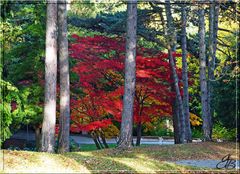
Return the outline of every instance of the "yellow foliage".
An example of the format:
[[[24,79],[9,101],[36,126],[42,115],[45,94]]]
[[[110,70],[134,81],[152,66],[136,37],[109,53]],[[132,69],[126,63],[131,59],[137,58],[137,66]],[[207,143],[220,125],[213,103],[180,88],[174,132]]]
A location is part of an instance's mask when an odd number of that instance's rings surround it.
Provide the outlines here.
[[[192,113],[190,113],[190,121],[192,126],[197,126],[202,125],[202,119],[196,115]]]
[[[116,126],[111,124],[111,126],[110,124],[107,128],[103,128],[103,131],[106,139],[108,139],[118,136],[120,131],[119,130]]]
[[[107,71],[107,74],[109,77],[110,78],[117,82],[119,82],[124,83],[124,79],[123,79],[121,74],[117,73],[110,69]]]
[[[143,131],[145,132],[149,132],[147,131],[154,129],[154,127],[152,123],[148,122],[146,124],[145,122],[145,127]]]

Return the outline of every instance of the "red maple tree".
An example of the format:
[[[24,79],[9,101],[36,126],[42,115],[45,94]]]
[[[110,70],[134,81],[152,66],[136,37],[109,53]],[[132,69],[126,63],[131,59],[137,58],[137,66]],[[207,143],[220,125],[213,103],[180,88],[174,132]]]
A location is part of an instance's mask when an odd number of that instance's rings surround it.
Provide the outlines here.
[[[125,40],[120,37],[115,37],[113,38],[104,36],[84,37],[80,37],[76,35],[71,36],[76,40],[70,46],[70,57],[74,59],[76,63],[72,70],[74,72],[79,76],[79,81],[72,84],[72,88],[81,88],[83,92],[82,96],[75,95],[75,96],[71,103],[72,115],[71,117],[73,122],[71,131],[79,132],[84,130],[90,132],[95,140],[99,138],[96,134],[116,121],[120,122],[121,120],[122,102],[124,79]],[[136,66],[136,88],[134,108],[134,123],[138,125],[137,127],[138,137],[141,137],[141,125],[147,122],[151,122],[153,117],[170,116],[172,113],[172,108],[171,104],[175,94],[171,92],[170,85],[172,83],[171,76],[171,72],[168,60],[168,54],[155,50],[141,47],[137,49]],[[178,53],[173,56],[180,56]]]

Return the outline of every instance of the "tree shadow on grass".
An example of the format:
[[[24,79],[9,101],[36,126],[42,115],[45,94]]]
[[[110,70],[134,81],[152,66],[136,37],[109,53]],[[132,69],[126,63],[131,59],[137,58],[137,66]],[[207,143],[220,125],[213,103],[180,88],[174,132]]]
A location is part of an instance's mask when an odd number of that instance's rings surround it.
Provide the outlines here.
[[[145,154],[135,154],[131,151],[121,151],[117,149],[113,149],[110,151],[114,154],[109,155],[109,150],[104,150],[88,152],[75,152],[64,154],[65,157],[73,159],[85,167],[91,172],[96,173],[113,173],[111,172],[118,173],[155,173],[167,171],[167,172],[171,171],[175,171],[175,173],[182,173],[186,172],[190,168],[178,165],[172,162],[163,161],[156,159],[152,158]]]
[[[80,164],[87,168],[91,173],[109,173],[113,172],[120,173],[136,173],[136,171],[135,169],[124,164],[114,160],[113,158],[104,156],[96,155],[94,155],[90,152],[70,152],[72,153],[68,153],[64,154],[65,157],[70,158]]]

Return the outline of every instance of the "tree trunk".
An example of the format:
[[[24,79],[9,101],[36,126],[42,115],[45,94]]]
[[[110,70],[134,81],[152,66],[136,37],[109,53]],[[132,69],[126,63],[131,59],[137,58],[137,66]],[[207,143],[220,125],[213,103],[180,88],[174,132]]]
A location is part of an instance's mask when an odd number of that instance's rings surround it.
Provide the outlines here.
[[[179,130],[180,136],[180,143],[184,143],[185,139],[185,119],[184,115],[182,98],[180,92],[178,75],[177,74],[176,68],[175,61],[172,54],[172,50],[175,50],[175,46],[176,38],[173,25],[173,21],[172,16],[170,2],[171,1],[167,0],[165,2],[165,6],[167,21],[167,31],[165,31],[165,35],[167,36],[168,41],[167,45],[169,60],[172,71],[172,75],[174,82],[174,86],[176,94],[176,96],[179,112],[179,119],[181,127],[180,132]]]
[[[40,129],[39,125],[35,126],[34,125],[35,133],[35,137],[36,147],[36,151],[40,151],[41,147],[41,127]]]
[[[59,143],[58,152],[60,153],[69,152],[70,128],[70,94],[69,83],[70,85],[69,78],[69,70],[68,53],[68,49],[67,28],[67,18],[66,1],[64,0],[64,1],[58,4],[58,22],[59,30],[58,37],[59,47],[59,51],[60,83],[60,105],[59,136]]]
[[[213,119],[212,121],[214,111],[213,108],[213,102],[212,104],[214,89],[213,90],[213,85],[215,78],[214,74],[215,68],[216,54],[217,40],[218,22],[219,9],[219,5],[214,2],[214,0],[209,1],[211,2],[209,12],[209,58],[208,63],[209,61],[208,68],[208,106],[209,114],[210,130],[210,131],[212,135]]]
[[[141,137],[142,125],[141,120],[137,125],[137,135],[136,146],[140,146],[141,141]]]
[[[178,116],[180,123],[180,131],[179,129],[180,138],[179,136],[180,140],[179,143],[184,143],[186,137],[184,136],[186,135],[185,130],[185,119],[184,115],[183,106],[182,98],[180,93],[179,82],[176,70],[176,66],[174,62],[174,60],[172,54],[171,48],[169,49],[168,50],[170,65],[172,70],[174,83],[175,90],[177,102],[176,101],[178,109],[179,113],[178,112],[179,118]]]
[[[96,137],[93,137],[94,142],[97,148],[97,149],[101,149],[101,147]]]
[[[179,119],[179,111],[177,101],[177,99],[175,98],[172,104],[173,117],[173,121],[174,135],[174,140],[175,144],[180,144],[180,133],[181,127]],[[166,30],[166,28],[164,19],[163,15],[163,11],[162,9],[159,13],[165,35],[167,35]],[[172,82],[171,87],[171,91],[174,92],[175,92],[174,82],[173,84]],[[173,79],[173,76],[171,72],[171,79]]]
[[[90,134],[92,137],[95,144],[97,148],[97,149],[101,149],[101,147],[98,141],[95,133],[93,132],[90,133]]]
[[[123,107],[122,118],[121,127],[120,138],[118,143],[118,147],[121,148],[128,148],[132,146],[132,140],[133,118],[133,108],[135,92],[136,70],[136,38],[137,18],[137,0],[135,0],[127,3],[127,15],[128,13],[127,22],[127,28],[126,49],[125,70],[125,82],[124,86]]]
[[[104,145],[103,147],[101,140],[100,142],[100,138],[98,134],[96,132],[96,139],[101,148],[104,149]]]
[[[103,132],[101,130],[100,135],[100,136],[102,140],[103,144],[105,148],[109,148],[108,144],[107,143]]]
[[[42,130],[42,144],[41,151],[53,153],[51,152],[54,152],[55,138],[55,134],[56,112],[56,87],[57,65],[57,3],[52,1],[50,3],[50,0],[47,4],[47,12],[46,35],[46,47],[45,70],[45,93],[44,112],[44,116]]]
[[[189,105],[189,101],[188,82],[188,74],[187,55],[187,46],[186,33],[186,29],[187,17],[185,5],[182,5],[181,9],[182,11],[181,15],[182,25],[182,33],[181,37],[182,51],[182,71],[183,89],[183,105],[185,120],[185,126],[186,138],[187,142],[191,142],[192,140],[192,136],[190,124],[190,120]]]
[[[203,8],[200,8],[199,11],[199,34],[200,38],[199,45],[199,49],[200,67],[200,79],[201,97],[202,111],[203,127],[202,125],[204,136],[204,141],[210,141],[211,139],[211,130],[210,121],[208,115],[209,115],[208,106],[208,92],[206,76],[206,56],[205,33],[205,17],[204,19],[205,12]]]
[[[177,99],[175,98],[172,105],[173,115],[173,120],[174,136],[174,140],[175,144],[181,144],[180,137],[180,133],[181,127],[179,119],[179,111],[177,101]]]
[[[142,115],[144,104],[144,99],[142,99],[140,103],[139,116],[139,123],[137,125],[137,135],[136,146],[140,146],[141,142],[141,138],[142,128]]]

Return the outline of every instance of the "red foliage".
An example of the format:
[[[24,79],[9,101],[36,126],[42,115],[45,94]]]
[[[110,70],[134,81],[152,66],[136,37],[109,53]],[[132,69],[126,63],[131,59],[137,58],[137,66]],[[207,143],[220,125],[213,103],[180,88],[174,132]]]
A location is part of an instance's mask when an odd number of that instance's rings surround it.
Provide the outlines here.
[[[106,127],[114,121],[121,121],[122,99],[123,94],[124,78],[125,40],[119,37],[111,38],[103,36],[85,37],[80,37],[76,35],[71,36],[77,41],[70,45],[70,56],[77,61],[76,65],[71,69],[79,76],[80,80],[76,83],[72,84],[72,88],[82,88],[85,95],[86,96],[82,97],[75,96],[75,99],[71,103],[72,114],[71,117],[74,123],[70,129],[74,132],[78,132],[82,130],[89,131]],[[142,123],[151,121],[151,118],[158,116],[170,116],[172,111],[171,105],[174,94],[171,92],[170,85],[172,83],[170,66],[167,60],[168,54],[154,50],[145,48],[137,48],[136,67],[136,89],[134,109],[134,123],[142,122]],[[174,56],[181,56],[179,55],[174,53]]]

